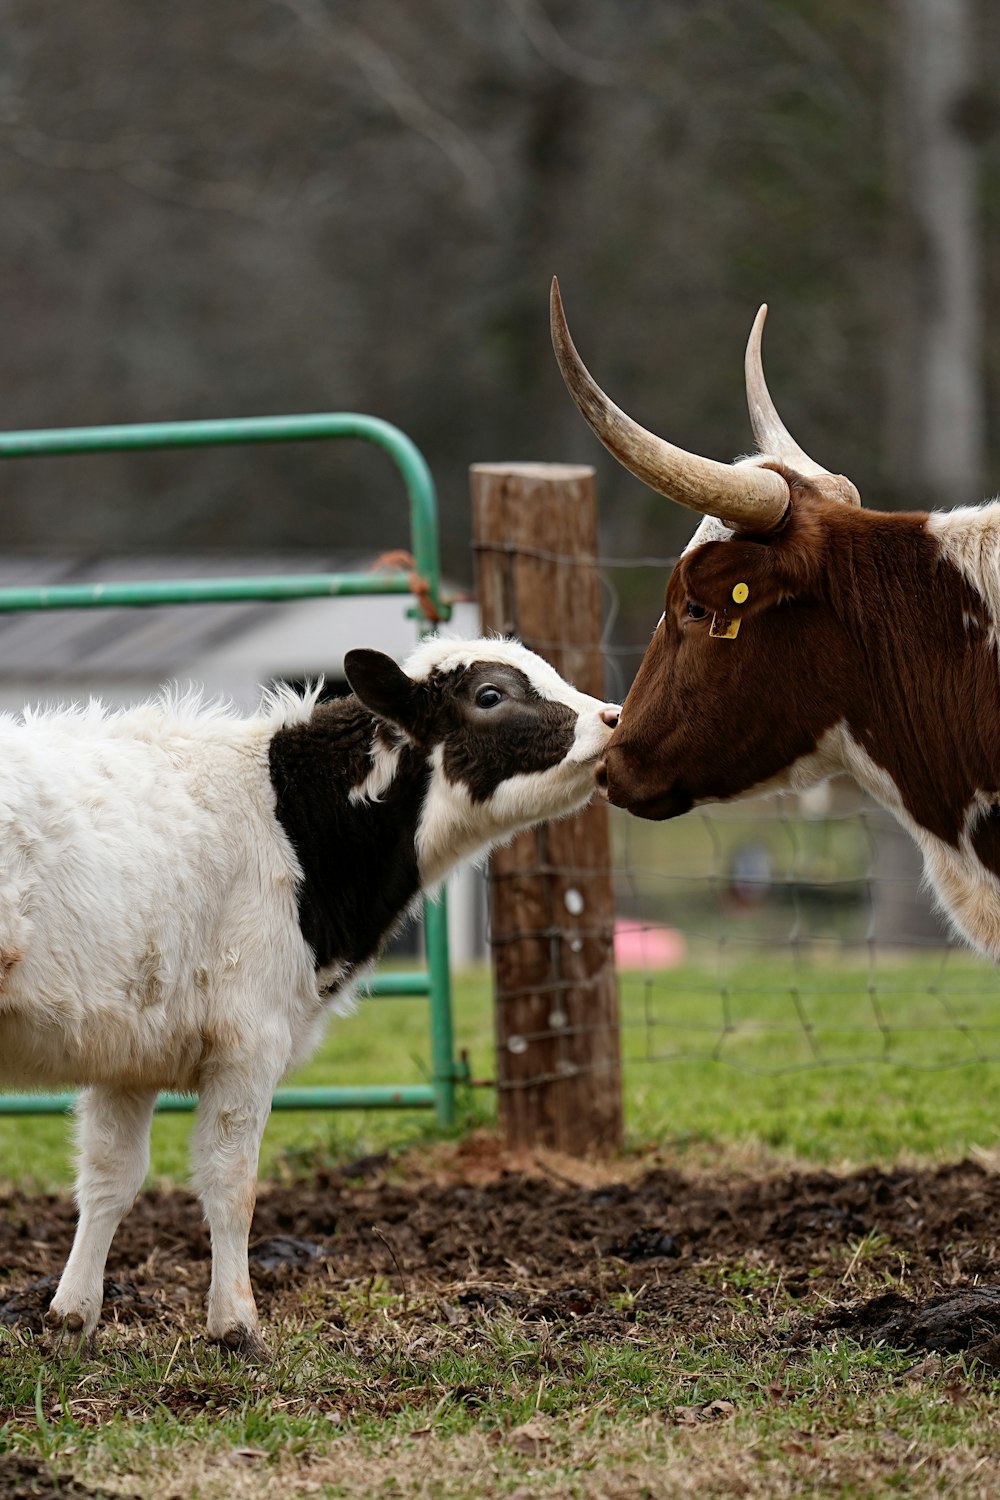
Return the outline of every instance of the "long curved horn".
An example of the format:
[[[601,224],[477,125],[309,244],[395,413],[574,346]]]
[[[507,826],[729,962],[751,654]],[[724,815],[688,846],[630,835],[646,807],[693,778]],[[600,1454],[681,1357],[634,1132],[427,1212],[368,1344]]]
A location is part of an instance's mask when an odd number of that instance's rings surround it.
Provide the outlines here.
[[[753,435],[761,453],[779,460],[807,478],[826,476],[836,481],[837,497],[857,506],[861,504],[860,496],[854,484],[844,476],[835,475],[808,456],[787,431],[772,401],[763,372],[761,351],[763,330],[768,310],[767,304],[762,304],[757,314],[748,340],[745,357],[745,378],[748,407]]]
[[[692,454],[650,433],[622,412],[598,386],[578,355],[568,329],[556,278],[553,279],[550,307],[553,348],[570,395],[596,435],[619,462],[650,488],[700,513],[715,516],[733,529],[760,532],[771,531],[781,522],[789,503],[789,488],[782,476],[773,470],[750,464],[731,466]]]

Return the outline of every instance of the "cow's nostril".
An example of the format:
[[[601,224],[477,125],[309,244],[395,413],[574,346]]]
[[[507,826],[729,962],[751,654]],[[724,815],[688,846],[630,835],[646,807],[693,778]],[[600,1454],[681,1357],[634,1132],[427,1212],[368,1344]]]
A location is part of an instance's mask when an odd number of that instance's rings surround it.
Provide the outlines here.
[[[616,728],[619,722],[620,710],[617,706],[609,705],[602,709],[599,716],[604,724],[612,729]]]
[[[608,786],[608,779],[606,762],[602,760],[596,764],[594,772],[595,779],[597,786],[602,792],[606,793]]]

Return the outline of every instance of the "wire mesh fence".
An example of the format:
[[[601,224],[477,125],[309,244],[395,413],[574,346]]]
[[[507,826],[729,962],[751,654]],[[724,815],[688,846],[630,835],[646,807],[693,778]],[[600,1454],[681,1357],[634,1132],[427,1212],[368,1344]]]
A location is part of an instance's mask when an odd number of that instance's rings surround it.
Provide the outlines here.
[[[626,1065],[708,1057],[747,1070],[774,1072],[826,1065],[880,1061],[930,1069],[1000,1057],[1000,980],[994,967],[951,937],[922,885],[920,857],[908,836],[849,781],[840,778],[806,792],[704,808],[663,824],[648,823],[612,809],[616,919],[615,946],[620,992],[622,1055]],[[607,598],[605,645],[609,693],[625,694],[646,643],[628,640],[628,620],[657,621],[664,583],[675,559],[602,558],[601,575]]]

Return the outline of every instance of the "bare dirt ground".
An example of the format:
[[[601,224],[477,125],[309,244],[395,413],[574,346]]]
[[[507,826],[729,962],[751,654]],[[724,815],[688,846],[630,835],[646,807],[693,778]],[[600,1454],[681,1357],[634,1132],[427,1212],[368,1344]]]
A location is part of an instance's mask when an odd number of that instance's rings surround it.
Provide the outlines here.
[[[705,1267],[754,1268],[803,1307],[793,1340],[807,1341],[837,1329],[864,1341],[879,1339],[899,1348],[974,1353],[1000,1369],[1000,1178],[973,1160],[934,1168],[832,1172],[687,1174],[655,1166],[628,1180],[605,1180],[599,1171],[539,1160],[513,1170],[489,1140],[453,1150],[440,1170],[407,1177],[407,1163],[372,1157],[308,1179],[261,1187],[251,1244],[251,1268],[262,1316],[274,1319],[307,1300],[313,1313],[336,1324],[342,1288],[382,1278],[394,1291],[434,1309],[508,1308],[520,1317],[570,1325],[580,1340],[618,1339],[641,1310],[644,1325],[672,1325],[680,1335],[699,1335],[721,1320],[718,1280],[692,1274]],[[193,1196],[174,1190],[146,1192],[119,1230],[108,1262],[105,1319],[187,1329],[201,1317],[209,1266],[208,1234]],[[70,1245],[74,1220],[73,1203],[62,1197],[8,1195],[0,1196],[0,1322],[36,1329]],[[903,1288],[858,1301],[852,1257],[868,1288],[883,1278]]]
[[[344,1314],[345,1299],[383,1288],[406,1301],[409,1320],[458,1326],[485,1313],[507,1310],[523,1325],[558,1325],[562,1343],[620,1342],[635,1336],[636,1323],[680,1343],[706,1336],[724,1340],[732,1323],[732,1296],[793,1309],[791,1318],[760,1318],[759,1336],[793,1352],[840,1335],[914,1351],[914,1369],[956,1352],[988,1374],[1000,1370],[1000,1177],[974,1160],[935,1168],[864,1169],[847,1174],[742,1170],[682,1172],[668,1165],[633,1166],[618,1177],[549,1158],[513,1166],[490,1140],[473,1140],[430,1159],[366,1159],[310,1178],[262,1186],[254,1226],[251,1266],[258,1301],[266,1324],[303,1313],[353,1344],[364,1335]],[[210,1250],[197,1203],[186,1191],[145,1192],[117,1235],[107,1269],[105,1320],[180,1336],[202,1326]],[[65,1197],[0,1195],[0,1323],[36,1331],[71,1242],[75,1210]],[[0,1494],[31,1497],[98,1496],[31,1459],[0,1454]],[[197,1413],[206,1390],[180,1381],[163,1398],[179,1416]],[[382,1394],[387,1412],[406,1395],[388,1388]],[[344,1413],[344,1391],[328,1397]]]

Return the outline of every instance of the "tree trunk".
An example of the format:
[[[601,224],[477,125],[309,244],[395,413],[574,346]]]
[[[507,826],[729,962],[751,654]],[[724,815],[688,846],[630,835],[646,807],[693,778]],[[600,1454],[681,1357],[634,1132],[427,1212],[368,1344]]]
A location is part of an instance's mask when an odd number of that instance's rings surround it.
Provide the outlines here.
[[[971,0],[896,0],[889,121],[890,181],[896,199],[890,250],[886,423],[887,488],[901,508],[919,509],[978,503],[982,498],[984,461],[981,275],[976,180],[976,145],[964,126],[976,85]],[[942,941],[943,927],[919,885],[920,858],[907,836],[884,820],[879,837],[874,909],[876,939],[887,944]]]
[[[966,126],[976,73],[971,0],[897,0],[890,125],[891,177],[897,198],[888,286],[895,288],[888,352],[887,453],[890,486],[907,508],[978,503],[983,480],[982,297],[976,181],[976,146]]]

